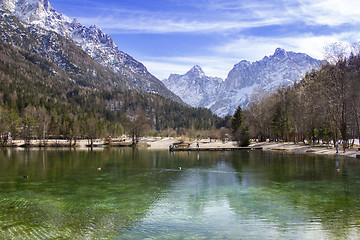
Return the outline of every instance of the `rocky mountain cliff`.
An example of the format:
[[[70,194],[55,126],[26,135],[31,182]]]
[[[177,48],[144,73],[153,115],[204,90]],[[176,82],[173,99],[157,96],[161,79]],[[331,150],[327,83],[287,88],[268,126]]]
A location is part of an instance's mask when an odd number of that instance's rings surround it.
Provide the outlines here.
[[[232,115],[239,104],[242,108],[246,108],[255,89],[262,89],[266,92],[274,91],[278,87],[283,85],[288,86],[292,85],[295,81],[299,81],[304,77],[305,73],[314,69],[318,69],[321,65],[322,61],[314,59],[307,55],[302,53],[297,53],[278,48],[273,55],[264,57],[261,61],[251,62],[244,60],[236,64],[230,72],[225,80],[206,76],[199,66],[195,66],[194,68],[184,75],[179,75],[173,74],[167,79],[163,81],[168,88],[183,99],[183,101],[195,107],[205,107],[210,109],[219,116]],[[194,69],[201,69],[197,71]]]
[[[23,26],[23,31],[29,31],[34,36],[34,42],[39,35],[43,39],[51,37],[56,39],[55,33],[66,39],[73,42],[95,60],[102,65],[112,70],[120,76],[117,77],[126,82],[126,87],[130,89],[143,91],[158,94],[180,102],[182,100],[166,88],[162,82],[148,72],[145,66],[124,52],[120,51],[110,36],[106,34],[94,25],[89,28],[79,23],[76,19],[72,20],[63,14],[58,13],[50,4],[48,0],[0,0],[0,9],[2,9],[2,15],[9,14],[18,18]],[[18,21],[16,26],[11,27],[11,22],[6,22],[7,30],[13,30],[13,32],[9,31],[2,32],[2,39],[8,43],[14,43],[14,39],[19,36],[12,35],[20,23]],[[50,46],[44,39],[43,44],[48,45],[41,50],[42,44],[38,45],[36,51],[43,52],[47,52],[47,55],[55,55],[48,51]],[[68,68],[68,64],[77,65],[71,62],[57,62],[58,67]],[[107,84],[112,85],[118,85],[117,81],[108,79]],[[53,48],[54,52],[56,50],[61,52],[61,49]],[[32,47],[30,42],[29,48]],[[8,20],[11,17],[7,16]]]
[[[172,91],[182,98],[184,102],[194,107],[199,106],[209,108],[215,103],[216,99],[216,93],[220,90],[218,89],[223,81],[221,78],[211,77],[206,76],[200,66],[195,66],[184,75],[174,74],[170,75],[168,79],[164,80],[165,85]]]
[[[52,31],[41,30],[33,26],[25,27],[21,21],[13,15],[0,9],[0,41],[10,45],[22,52],[26,52],[27,58],[22,61],[28,61],[40,65],[39,67],[46,72],[56,77],[64,74],[68,76],[68,81],[75,83],[81,86],[97,89],[121,89],[125,90],[131,89],[136,90],[137,88],[135,84],[124,77],[105,67],[98,63],[72,41]],[[34,54],[45,60],[39,62],[39,58],[33,58]],[[59,69],[54,67],[55,64]],[[47,64],[43,64],[46,60]]]

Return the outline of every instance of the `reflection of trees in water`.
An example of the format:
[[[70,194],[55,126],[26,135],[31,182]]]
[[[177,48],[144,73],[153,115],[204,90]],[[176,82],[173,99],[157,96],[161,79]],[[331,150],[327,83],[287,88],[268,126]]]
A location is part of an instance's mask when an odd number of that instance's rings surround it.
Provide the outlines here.
[[[9,159],[0,158],[3,166],[0,170],[1,175],[17,180],[15,184],[2,184],[2,192],[7,194],[0,194],[0,215],[3,223],[2,227],[10,231],[3,231],[0,235],[6,238],[14,234],[18,237],[31,237],[99,238],[104,237],[109,238],[118,236],[119,232],[127,231],[146,214],[147,210],[162,194],[176,174],[158,174],[158,170],[153,170],[153,162],[148,160],[149,152],[145,153],[144,151],[118,150],[93,152],[81,151],[43,151],[12,152]],[[30,176],[26,181],[18,176],[23,175],[24,171]],[[160,153],[155,158],[163,158]]]
[[[257,151],[213,152],[183,152],[151,151],[132,149],[112,149],[103,151],[1,151],[0,158],[1,191],[0,195],[1,237],[8,238],[10,231],[20,234],[16,237],[50,237],[88,238],[115,237],[128,232],[138,225],[161,204],[172,206],[197,220],[199,216],[206,216],[207,210],[217,204],[223,204],[228,212],[233,212],[239,221],[245,221],[247,225],[254,223],[252,229],[272,227],[278,236],[290,236],[293,231],[321,231],[335,238],[352,235],[351,231],[359,226],[360,212],[359,202],[360,188],[358,175],[360,164],[356,160],[339,158],[338,160],[314,155],[298,155]],[[24,175],[29,175],[28,179],[21,178]]]
[[[296,228],[296,223],[308,225],[311,229],[313,223],[321,224],[321,228],[336,238],[347,236],[354,236],[354,227],[359,225],[360,210],[359,205],[360,188],[358,175],[359,163],[355,160],[342,158],[336,160],[322,156],[306,155],[290,155],[281,153],[275,154],[264,153],[260,158],[258,154],[250,154],[247,166],[242,166],[242,184],[243,188],[229,194],[228,198],[231,206],[237,214],[262,219],[275,224],[280,229],[291,229]]]

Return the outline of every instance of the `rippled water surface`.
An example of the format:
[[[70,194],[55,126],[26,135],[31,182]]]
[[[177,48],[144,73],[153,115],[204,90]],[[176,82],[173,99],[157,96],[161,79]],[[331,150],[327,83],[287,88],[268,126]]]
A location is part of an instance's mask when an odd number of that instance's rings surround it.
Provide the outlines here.
[[[23,151],[1,150],[0,155],[0,239],[211,239],[360,239],[360,160],[308,155],[293,155],[256,151],[208,152],[176,152],[123,149],[112,149],[101,151]]]

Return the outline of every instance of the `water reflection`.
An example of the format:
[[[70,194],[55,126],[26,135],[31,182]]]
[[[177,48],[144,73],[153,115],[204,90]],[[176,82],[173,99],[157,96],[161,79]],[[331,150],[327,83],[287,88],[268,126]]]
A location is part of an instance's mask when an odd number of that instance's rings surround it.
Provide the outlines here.
[[[306,155],[291,155],[258,151],[220,152],[178,152],[114,149],[104,151],[93,152],[79,151],[13,151],[5,150],[0,153],[0,237],[5,239],[14,238],[69,238],[83,239],[96,238],[141,239],[145,238],[172,239],[196,239],[200,238],[213,239],[225,238],[232,239],[299,239],[358,238],[360,213],[359,164],[356,160]],[[28,175],[27,179],[22,177]]]
[[[184,173],[181,178],[174,182],[165,196],[152,207],[147,217],[130,234],[133,238],[134,234],[140,239],[149,236],[161,236],[165,239],[170,238],[180,238],[184,232],[198,233],[197,237],[214,239],[223,238],[236,239],[240,236],[245,239],[254,238],[291,239],[319,239],[356,237],[359,226],[357,220],[359,214],[352,218],[348,214],[357,208],[358,199],[353,199],[354,202],[349,202],[346,192],[342,192],[344,185],[348,189],[349,182],[345,180],[340,186],[338,180],[346,175],[339,176],[336,165],[332,165],[333,160],[320,157],[279,155],[252,152],[239,155],[220,155],[216,162],[204,169],[200,166],[193,166]],[[336,159],[337,163],[342,162],[345,171],[349,160],[343,159]],[[354,194],[359,196],[359,191],[355,189]]]

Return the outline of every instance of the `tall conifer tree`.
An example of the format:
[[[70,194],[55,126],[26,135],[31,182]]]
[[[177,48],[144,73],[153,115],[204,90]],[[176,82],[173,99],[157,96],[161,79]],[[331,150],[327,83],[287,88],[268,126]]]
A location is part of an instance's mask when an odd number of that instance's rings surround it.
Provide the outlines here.
[[[231,128],[233,135],[236,139],[238,141],[238,145],[244,147],[250,145],[250,140],[248,127],[246,123],[243,118],[243,112],[240,106],[239,105],[233,116],[231,122]]]
[[[242,124],[243,119],[242,114],[242,110],[240,105],[239,105],[236,110],[231,121],[231,129],[233,134],[235,134]]]

